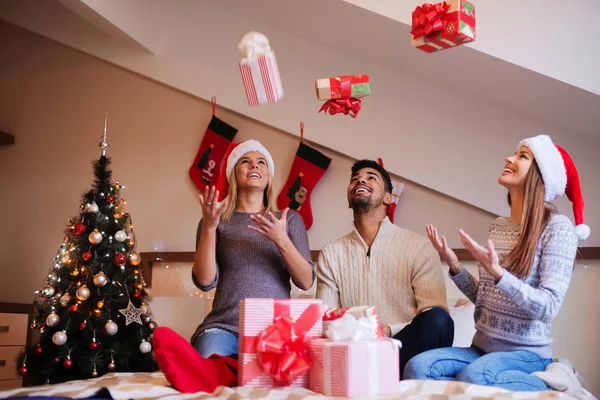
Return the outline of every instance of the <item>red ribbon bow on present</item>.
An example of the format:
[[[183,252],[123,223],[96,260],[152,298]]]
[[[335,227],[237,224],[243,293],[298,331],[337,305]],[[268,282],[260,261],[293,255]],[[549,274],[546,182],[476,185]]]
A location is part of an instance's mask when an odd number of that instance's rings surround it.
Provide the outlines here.
[[[429,36],[436,33],[444,30],[446,23],[444,17],[451,6],[445,2],[442,3],[434,4],[425,3],[421,6],[417,6],[412,15],[412,34],[414,39],[425,36]]]
[[[349,115],[353,118],[355,118],[362,107],[361,104],[361,100],[357,98],[348,98],[346,99],[333,99],[326,101],[320,109],[319,113],[323,111],[328,112],[332,115],[342,113],[345,115]]]
[[[312,361],[309,354],[309,346],[310,340],[304,334],[298,335],[294,328],[294,321],[289,317],[280,317],[271,325],[260,334],[257,341],[257,359],[258,363],[264,372],[270,376],[277,382],[282,383],[291,384],[296,377],[303,375],[309,370],[312,365]]]

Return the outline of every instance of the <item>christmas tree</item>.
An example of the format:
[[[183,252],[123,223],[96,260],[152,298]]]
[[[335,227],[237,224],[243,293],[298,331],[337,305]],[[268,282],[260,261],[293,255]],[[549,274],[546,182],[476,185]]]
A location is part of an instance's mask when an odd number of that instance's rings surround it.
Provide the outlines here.
[[[26,377],[26,381],[31,384],[54,383],[99,376],[109,372],[153,371],[157,369],[152,353],[151,336],[157,325],[152,319],[151,310],[147,303],[146,285],[140,270],[141,259],[135,248],[135,238],[131,216],[123,209],[127,201],[121,198],[122,185],[111,181],[110,159],[106,157],[107,143],[105,119],[103,140],[100,144],[102,155],[94,164],[95,180],[93,186],[83,197],[79,215],[69,220],[64,240],[50,267],[43,289],[37,292],[34,303],[33,337],[39,337],[36,344],[27,348],[17,359],[18,373]]]

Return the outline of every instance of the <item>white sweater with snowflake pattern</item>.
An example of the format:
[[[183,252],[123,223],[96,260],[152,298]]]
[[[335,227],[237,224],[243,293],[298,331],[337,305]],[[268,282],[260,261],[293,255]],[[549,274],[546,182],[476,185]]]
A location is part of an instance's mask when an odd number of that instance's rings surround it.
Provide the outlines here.
[[[573,225],[566,216],[554,214],[542,234],[537,246],[533,267],[528,277],[522,280],[505,270],[502,277],[498,283],[481,265],[478,266],[479,282],[464,267],[461,273],[451,277],[458,287],[475,305],[475,325],[477,331],[473,339],[473,345],[488,353],[501,351],[528,350],[546,358],[552,358],[551,322],[558,313],[569,286],[578,244]],[[519,224],[509,224],[507,218],[499,217],[490,226],[488,237],[493,243],[498,254],[501,266],[507,254],[516,245],[519,235]]]

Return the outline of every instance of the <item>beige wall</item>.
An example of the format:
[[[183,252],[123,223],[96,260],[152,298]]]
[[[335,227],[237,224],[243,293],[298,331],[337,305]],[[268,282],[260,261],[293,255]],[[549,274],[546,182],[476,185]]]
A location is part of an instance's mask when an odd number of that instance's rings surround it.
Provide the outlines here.
[[[0,129],[16,135],[16,145],[0,148],[0,301],[28,303],[32,300],[34,290],[40,287],[61,241],[67,219],[77,213],[81,194],[90,187],[93,177],[90,162],[97,157],[104,112],[109,112],[109,139],[115,179],[128,186],[123,192],[136,225],[139,251],[192,251],[196,225],[201,215],[196,199],[197,193],[187,174],[211,115],[210,105],[202,101],[21,30],[0,23]],[[565,304],[554,330],[556,339],[563,342],[559,355],[571,358],[578,364],[584,364],[588,381],[600,375],[600,366],[593,359],[600,359],[594,340],[600,327],[597,312],[589,306],[600,304],[600,298],[597,290],[600,268],[577,269]],[[443,233],[448,233],[451,246],[459,246],[456,231],[461,226],[482,241],[492,215],[406,181],[397,212],[397,224],[422,233],[424,223],[435,222]],[[314,192],[312,200],[315,222],[309,234],[312,249],[316,249],[350,230],[350,213],[346,205],[345,192],[352,160],[330,149],[318,148],[333,158],[331,167]],[[281,187],[291,165],[298,142],[298,138],[219,108],[217,115],[240,130],[236,140],[257,138],[271,150],[277,167],[277,188]],[[365,153],[371,156],[376,153],[365,134]],[[311,139],[311,129],[306,126],[306,139]]]
[[[108,135],[115,179],[128,186],[123,193],[134,221],[140,251],[193,251],[195,229],[201,214],[197,201],[197,192],[187,174],[211,116],[211,105],[204,102],[24,31],[8,28],[11,40],[4,40],[7,27],[0,24],[0,53],[2,57],[0,80],[0,129],[16,135],[16,145],[0,148],[0,218],[2,222],[0,248],[2,255],[1,272],[15,279],[1,279],[0,301],[31,301],[32,291],[39,287],[63,237],[62,233],[68,218],[77,214],[81,194],[90,187],[93,178],[90,162],[99,156],[98,148],[105,110],[109,114]],[[436,222],[442,231],[451,234],[450,244],[458,246],[456,229],[462,227],[482,239],[493,216],[411,183],[407,182],[397,210],[397,223],[422,233],[426,222]],[[346,201],[346,189],[352,160],[328,149],[318,148],[334,159],[331,166],[313,194],[312,200],[315,223],[309,232],[311,247],[316,249],[349,231],[351,214]],[[276,187],[280,188],[291,166],[298,144],[298,138],[219,108],[216,115],[239,129],[236,140],[257,138],[272,151],[277,170]],[[365,136],[365,146],[369,154],[374,153]],[[304,131],[310,141],[311,131],[308,125]]]

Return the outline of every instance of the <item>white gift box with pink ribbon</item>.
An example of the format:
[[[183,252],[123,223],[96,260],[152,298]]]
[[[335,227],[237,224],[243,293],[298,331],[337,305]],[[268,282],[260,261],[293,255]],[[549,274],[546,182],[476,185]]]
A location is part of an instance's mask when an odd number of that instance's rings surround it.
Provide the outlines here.
[[[398,388],[399,378],[399,349],[402,343],[395,339],[379,337],[372,316],[357,317],[351,313],[344,313],[343,317],[330,321],[326,329],[326,336],[331,339],[319,339],[311,341],[310,346],[313,365],[310,371],[309,381],[311,390],[325,395],[350,397],[363,396],[379,396],[396,393]]]

